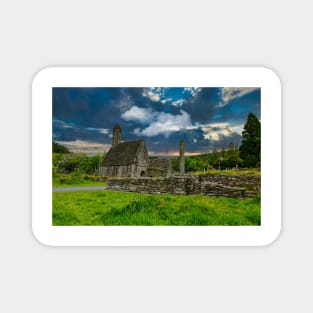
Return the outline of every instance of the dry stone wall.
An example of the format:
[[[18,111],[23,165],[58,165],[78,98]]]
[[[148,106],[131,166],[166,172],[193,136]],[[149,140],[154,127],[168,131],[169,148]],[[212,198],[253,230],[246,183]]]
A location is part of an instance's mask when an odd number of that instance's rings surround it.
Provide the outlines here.
[[[187,175],[183,176],[178,176],[154,178],[147,177],[139,178],[111,178],[107,179],[107,189],[119,191],[123,191],[156,194],[168,194],[185,195],[200,194],[221,197],[225,197],[244,198],[256,195],[260,190],[260,177],[256,176],[234,176],[212,175],[201,175],[197,176],[191,175]]]
[[[205,174],[203,175],[199,175],[200,183],[202,184],[206,182],[213,183],[220,185],[231,187],[235,187],[244,188],[247,194],[251,193],[251,195],[255,195],[257,193],[261,191],[261,177],[257,175],[221,175]]]

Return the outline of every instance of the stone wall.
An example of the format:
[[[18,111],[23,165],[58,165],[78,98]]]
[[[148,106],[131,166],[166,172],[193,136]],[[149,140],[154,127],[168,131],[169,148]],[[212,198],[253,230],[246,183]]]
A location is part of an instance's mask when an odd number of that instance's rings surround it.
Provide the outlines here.
[[[261,191],[261,176],[255,175],[232,175],[202,174],[204,175],[199,175],[199,178],[201,183],[208,182],[217,184],[230,187],[235,187],[244,188],[247,194],[251,193],[253,195]]]
[[[200,194],[213,196],[243,198],[254,196],[260,191],[260,177],[256,176],[234,176],[212,175],[201,175],[197,176],[191,175],[187,175],[183,176],[178,176],[155,178],[146,177],[134,179],[135,178],[111,178],[107,179],[107,189],[119,191],[124,191],[155,194],[168,194],[185,195]]]

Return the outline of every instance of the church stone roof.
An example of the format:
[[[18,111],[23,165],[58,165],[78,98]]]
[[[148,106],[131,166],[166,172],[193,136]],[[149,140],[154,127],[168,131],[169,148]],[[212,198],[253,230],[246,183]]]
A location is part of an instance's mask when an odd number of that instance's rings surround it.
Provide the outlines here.
[[[139,140],[137,141],[129,141],[120,143],[117,145],[111,148],[106,155],[102,163],[102,166],[118,166],[129,165],[134,163],[136,159],[136,157],[141,146],[145,144],[143,140]]]

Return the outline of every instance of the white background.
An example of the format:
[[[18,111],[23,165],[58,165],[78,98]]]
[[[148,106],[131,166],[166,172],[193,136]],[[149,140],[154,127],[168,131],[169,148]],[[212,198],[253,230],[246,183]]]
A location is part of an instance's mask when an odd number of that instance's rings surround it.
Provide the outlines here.
[[[0,117],[1,150],[0,159],[1,169],[0,262],[1,312],[227,312],[312,312],[312,228],[311,179],[312,174],[311,157],[312,100],[310,96],[312,80],[312,9],[309,1],[168,1],[151,2],[147,1],[30,1],[2,1],[0,5],[0,33],[1,43],[0,64],[1,96]],[[283,130],[284,134],[283,163],[284,177],[283,192],[283,228],[281,236],[273,245],[261,248],[117,248],[50,248],[37,243],[31,232],[31,81],[36,72],[44,67],[53,65],[263,65],[275,69],[283,80]]]

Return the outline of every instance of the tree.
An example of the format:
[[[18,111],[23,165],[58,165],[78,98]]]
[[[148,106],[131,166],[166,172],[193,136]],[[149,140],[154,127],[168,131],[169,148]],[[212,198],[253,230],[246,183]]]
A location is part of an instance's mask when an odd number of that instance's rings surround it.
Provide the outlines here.
[[[225,158],[225,166],[228,168],[240,167],[242,164],[242,160],[240,157],[240,152],[238,148],[231,142],[228,146]]]
[[[240,151],[240,157],[243,161],[243,165],[247,167],[259,167],[261,160],[261,125],[259,120],[254,114],[250,113],[248,116],[247,121],[244,127],[242,134],[242,143],[239,149]]]
[[[53,153],[67,154],[71,152],[65,147],[61,145],[56,142],[53,142],[53,147],[52,145],[53,151]]]
[[[63,173],[67,173],[88,174],[94,174],[98,172],[100,164],[104,156],[100,155],[89,156],[81,153],[80,154],[76,153],[62,154],[58,153],[53,153],[53,167],[57,169],[56,172]]]

